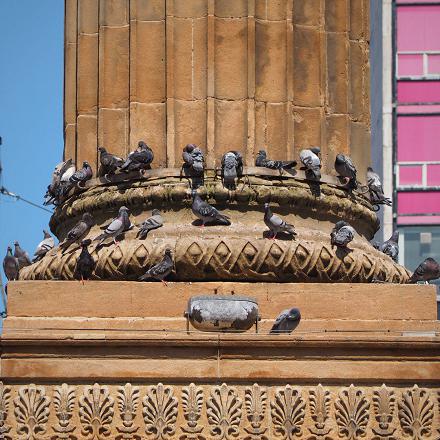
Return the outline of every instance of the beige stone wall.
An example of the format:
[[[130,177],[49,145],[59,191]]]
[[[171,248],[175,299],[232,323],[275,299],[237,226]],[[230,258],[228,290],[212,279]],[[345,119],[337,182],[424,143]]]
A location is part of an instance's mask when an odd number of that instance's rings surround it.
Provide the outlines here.
[[[252,164],[259,148],[266,147],[272,157],[280,159],[296,156],[301,148],[321,144],[327,172],[331,170],[337,151],[351,154],[362,173],[370,161],[369,120],[369,0],[66,0],[65,127],[65,157],[74,157],[77,161],[88,160],[96,167],[98,145],[105,146],[112,152],[124,155],[142,138],[155,150],[154,167],[172,167],[180,165],[182,146],[190,142],[200,145],[207,153],[207,166],[218,165],[222,154],[229,149],[240,149],[245,155],[247,165]]]

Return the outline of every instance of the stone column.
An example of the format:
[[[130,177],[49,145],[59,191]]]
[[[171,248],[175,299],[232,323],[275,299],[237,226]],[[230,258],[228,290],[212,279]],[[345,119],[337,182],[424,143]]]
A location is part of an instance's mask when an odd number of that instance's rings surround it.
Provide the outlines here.
[[[195,143],[205,150],[209,168],[219,164],[222,154],[229,149],[238,149],[243,152],[247,165],[252,165],[256,151],[264,146],[272,157],[279,159],[296,157],[301,148],[319,144],[323,148],[324,173],[332,173],[334,158],[338,152],[350,154],[357,164],[361,178],[370,161],[369,76],[369,0],[363,0],[86,0],[66,0],[65,131],[65,156],[89,161],[96,167],[97,145],[105,146],[112,152],[124,155],[142,138],[153,147],[156,155],[153,167],[175,167],[180,165],[181,150],[186,143]]]

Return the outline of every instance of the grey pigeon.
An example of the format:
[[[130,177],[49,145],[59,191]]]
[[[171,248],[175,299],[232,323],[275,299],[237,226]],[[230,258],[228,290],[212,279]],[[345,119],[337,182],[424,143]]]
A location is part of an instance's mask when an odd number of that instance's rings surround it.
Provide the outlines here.
[[[132,228],[132,225],[129,218],[129,211],[127,207],[123,206],[119,209],[118,215],[106,228],[102,234],[96,237],[95,237],[93,241],[99,241],[95,248],[101,247],[109,238],[113,238],[113,242],[117,245],[116,239],[119,235],[128,230]]]
[[[293,236],[297,235],[294,229],[294,226],[290,224],[285,221],[280,217],[272,213],[270,208],[269,203],[265,203],[264,208],[265,208],[264,221],[266,225],[272,233],[272,238],[275,239],[278,233],[283,232],[287,233]]]
[[[367,183],[369,190],[371,202],[377,204],[385,204],[391,207],[392,203],[391,200],[385,197],[382,184],[379,175],[375,173],[372,167],[367,167]]]
[[[271,160],[267,158],[267,152],[261,148],[257,154],[255,164],[258,167],[264,167],[270,169],[282,170],[285,169],[292,169],[297,165],[297,161],[287,161],[275,160]]]
[[[354,239],[355,232],[354,228],[350,226],[347,222],[343,221],[338,221],[335,225],[331,233],[331,245],[335,245],[339,248],[346,248],[349,243]]]
[[[390,239],[384,242],[380,247],[380,251],[389,256],[395,261],[397,261],[397,259],[399,252],[398,240],[399,238],[399,232],[395,231],[392,235]]]
[[[154,158],[154,154],[151,148],[143,141],[139,141],[137,149],[130,153],[124,163],[120,168],[121,171],[126,172],[136,171],[141,170],[149,169],[152,167],[150,165]]]
[[[229,189],[235,189],[236,185],[235,179],[241,176],[243,171],[243,160],[241,154],[237,151],[229,151],[223,155],[221,165],[221,173],[224,186]]]
[[[52,180],[50,184],[47,188],[47,191],[44,198],[45,198],[44,205],[48,205],[52,204],[56,205],[59,204],[61,195],[64,193],[63,188],[76,170],[76,166],[72,163],[72,159],[67,160],[67,161],[59,163],[55,168],[52,174]]]
[[[90,165],[87,161],[83,161],[83,167],[72,174],[72,175],[69,179],[69,181],[72,186],[77,185],[83,185],[86,181],[91,179],[93,175],[93,171]]]
[[[18,259],[19,264],[19,268],[20,270],[24,267],[31,265],[32,263],[30,259],[29,254],[21,248],[18,241],[15,241],[14,244],[15,248],[14,252],[14,256]]]
[[[335,169],[339,176],[345,178],[347,187],[350,189],[357,189],[357,171],[352,161],[349,157],[342,154],[337,154],[335,161]]]
[[[183,150],[182,156],[184,163],[184,167],[189,169],[195,174],[202,174],[204,170],[204,156],[202,150],[193,144],[187,144]]]
[[[54,238],[50,235],[48,231],[44,230],[43,231],[44,237],[43,239],[38,245],[34,254],[34,257],[32,261],[33,263],[38,261],[42,259],[54,246],[55,245]]]
[[[440,267],[439,263],[435,260],[430,257],[424,260],[416,269],[410,278],[408,283],[413,284],[419,281],[423,281],[427,283],[432,280],[440,278]]]
[[[124,164],[124,160],[121,158],[113,154],[107,152],[105,148],[99,146],[98,150],[100,154],[100,162],[101,168],[100,166],[99,174],[103,176],[112,175],[116,172],[118,168]]]
[[[300,322],[301,318],[300,310],[297,308],[287,309],[282,311],[276,319],[275,322],[270,331],[270,334],[290,333],[297,327]]]
[[[144,281],[150,278],[161,281],[166,285],[168,285],[164,279],[172,272],[174,265],[173,259],[172,258],[172,254],[170,249],[166,249],[165,254],[161,262],[149,268],[144,275],[139,278],[139,281]]]
[[[311,180],[320,180],[321,176],[321,161],[319,156],[320,152],[320,147],[312,147],[310,148],[301,150],[300,155],[300,159],[303,165],[303,169],[305,170],[306,177]]]
[[[86,212],[82,216],[81,220],[77,222],[73,228],[69,230],[67,234],[65,239],[59,246],[62,250],[63,255],[70,246],[74,243],[79,241],[86,237],[94,223],[93,218],[90,213]]]
[[[16,280],[18,279],[19,269],[19,263],[17,258],[12,255],[12,248],[8,245],[6,256],[4,257],[3,264],[4,273],[9,281]]]
[[[88,280],[91,277],[96,265],[95,261],[89,252],[88,247],[91,243],[91,239],[85,239],[81,243],[82,250],[77,260],[74,274],[75,278],[79,278],[84,284],[84,280]]]
[[[159,228],[163,226],[163,219],[159,210],[158,209],[154,209],[153,208],[151,217],[147,218],[143,223],[139,225],[139,230],[136,236],[140,239],[145,239],[150,231]]]
[[[192,206],[192,211],[198,218],[202,220],[202,226],[205,226],[206,223],[217,223],[223,225],[229,225],[231,224],[228,216],[222,214],[215,208],[206,202],[202,200],[194,189],[192,192],[193,201]]]

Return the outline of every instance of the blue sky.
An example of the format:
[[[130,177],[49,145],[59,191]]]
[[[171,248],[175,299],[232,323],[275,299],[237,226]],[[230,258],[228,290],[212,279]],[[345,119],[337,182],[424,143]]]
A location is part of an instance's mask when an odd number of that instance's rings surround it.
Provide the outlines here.
[[[0,0],[0,15],[2,22],[0,29],[0,133],[4,141],[0,149],[3,172],[1,184],[9,190],[39,204],[43,203],[43,197],[54,166],[62,159],[63,143],[63,54],[64,0]],[[17,239],[23,248],[32,254],[43,235],[41,230],[47,226],[51,214],[1,195],[0,200],[0,251],[2,261],[8,245]]]

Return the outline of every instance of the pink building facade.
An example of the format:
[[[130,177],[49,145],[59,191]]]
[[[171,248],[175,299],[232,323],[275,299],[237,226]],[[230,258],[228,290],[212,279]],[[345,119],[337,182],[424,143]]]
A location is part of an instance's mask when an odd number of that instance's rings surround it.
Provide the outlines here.
[[[392,53],[394,62],[392,88],[392,162],[394,166],[393,189],[394,200],[393,215],[393,228],[398,228],[401,234],[401,261],[412,271],[422,259],[431,256],[438,259],[440,255],[440,1],[394,0],[391,5],[392,11]]]

